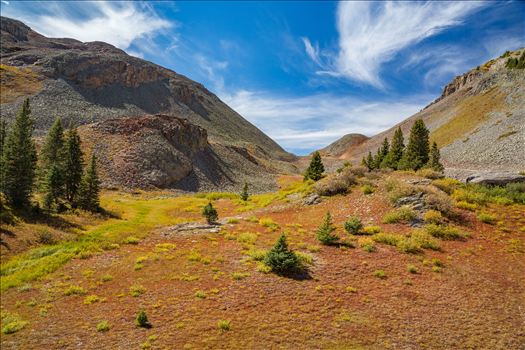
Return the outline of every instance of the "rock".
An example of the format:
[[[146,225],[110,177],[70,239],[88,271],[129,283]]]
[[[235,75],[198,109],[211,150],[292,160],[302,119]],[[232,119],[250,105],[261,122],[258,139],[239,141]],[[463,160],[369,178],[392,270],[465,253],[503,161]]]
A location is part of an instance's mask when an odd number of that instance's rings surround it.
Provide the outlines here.
[[[509,183],[514,183],[525,182],[525,176],[523,175],[501,172],[488,172],[484,173],[475,174],[466,178],[466,183],[471,183],[485,185],[490,185],[503,186]]]
[[[320,203],[322,200],[320,196],[316,194],[311,194],[310,196],[306,197],[303,201],[303,205],[314,205]]]
[[[165,234],[179,233],[184,232],[191,232],[198,231],[208,233],[219,233],[221,224],[217,223],[211,224],[207,224],[191,222],[192,223],[183,223],[170,227],[165,230]]]
[[[423,200],[424,192],[420,192],[413,195],[405,197],[400,198],[395,202],[395,206],[398,207],[406,205],[411,207],[425,205],[424,198]]]

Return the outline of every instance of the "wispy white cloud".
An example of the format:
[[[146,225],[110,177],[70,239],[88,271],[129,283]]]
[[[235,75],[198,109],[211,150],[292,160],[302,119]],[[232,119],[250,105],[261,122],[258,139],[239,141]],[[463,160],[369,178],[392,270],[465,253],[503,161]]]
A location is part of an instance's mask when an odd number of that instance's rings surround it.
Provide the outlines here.
[[[388,128],[420,110],[432,98],[428,96],[413,97],[406,101],[392,101],[370,102],[350,97],[340,97],[329,94],[322,94],[299,97],[281,97],[267,93],[242,90],[230,95],[221,95],[221,99],[287,149],[301,153],[308,153],[313,149],[319,149],[348,133],[362,133],[368,135],[373,135]]]
[[[77,2],[73,5],[60,2],[41,2],[31,3],[31,8],[23,7],[21,11],[14,7],[7,8],[6,15],[20,19],[42,34],[51,37],[68,37],[83,41],[103,41],[125,50],[129,48],[135,41],[149,38],[160,31],[170,28],[176,24],[160,17],[148,3],[130,2],[110,2],[102,1],[86,2]]]
[[[463,19],[477,9],[485,4],[481,2],[414,2],[364,2],[344,1],[339,3],[336,15],[336,23],[339,36],[338,51],[326,62],[319,62],[317,54],[313,60],[317,62],[321,68],[318,74],[325,74],[345,78],[379,87],[384,86],[380,75],[383,64],[392,60],[399,52],[441,32],[447,28],[461,24]],[[305,49],[308,56],[312,57],[311,50],[305,43]]]
[[[320,64],[319,52],[319,48],[317,42],[314,47],[308,38],[304,37],[301,38],[305,46],[305,49],[307,54],[315,63]]]
[[[217,61],[205,56],[201,54],[194,55],[195,61],[200,69],[207,77],[208,81],[212,83],[215,90],[220,92],[224,90],[224,76],[219,72],[225,70],[228,66],[228,61]]]

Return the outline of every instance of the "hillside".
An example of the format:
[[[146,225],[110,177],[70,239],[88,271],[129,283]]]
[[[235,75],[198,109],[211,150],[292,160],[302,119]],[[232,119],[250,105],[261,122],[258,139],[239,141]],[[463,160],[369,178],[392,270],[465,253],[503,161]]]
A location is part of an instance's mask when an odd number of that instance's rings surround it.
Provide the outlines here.
[[[358,162],[370,151],[375,152],[385,137],[391,139],[395,130],[400,126],[406,138],[415,119],[422,118],[431,132],[430,137],[440,146],[443,163],[448,169],[485,170],[523,171],[525,167],[525,158],[519,150],[524,148],[525,142],[525,71],[521,69],[510,69],[504,66],[509,57],[518,57],[525,48],[492,60],[456,78],[444,88],[441,96],[422,110],[402,122],[356,146],[350,147],[338,157]]]
[[[35,32],[21,22],[3,17],[1,21],[1,56],[0,77],[2,86],[1,99],[1,116],[9,121],[13,118],[23,98],[30,97],[37,136],[44,134],[56,117],[61,117],[65,125],[69,124],[82,125],[127,117],[140,117],[159,114],[185,119],[206,131],[210,144],[216,145],[215,154],[230,172],[228,181],[221,184],[230,188],[238,187],[243,181],[258,182],[254,173],[271,175],[278,172],[294,170],[287,162],[293,160],[294,156],[286,152],[270,138],[225,104],[203,86],[173,71],[144,60],[128,55],[123,51],[103,42],[82,42],[72,39],[47,38]],[[197,186],[181,187],[187,189],[218,188],[217,184],[201,176]],[[99,138],[97,147],[104,147],[104,138]],[[140,183],[141,187],[156,184],[152,183]],[[257,164],[257,171],[253,171],[253,163]]]

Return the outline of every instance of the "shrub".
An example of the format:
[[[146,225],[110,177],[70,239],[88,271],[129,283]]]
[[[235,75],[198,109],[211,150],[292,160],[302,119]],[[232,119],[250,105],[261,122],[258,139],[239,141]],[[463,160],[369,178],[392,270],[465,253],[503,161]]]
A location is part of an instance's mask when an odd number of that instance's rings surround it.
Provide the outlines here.
[[[231,328],[231,322],[227,320],[219,320],[217,324],[218,328],[222,331],[229,331]]]
[[[366,167],[362,166],[355,166],[357,167],[352,167],[347,170],[357,177],[364,177],[367,172],[368,174],[368,170]]]
[[[241,243],[250,244],[254,244],[256,241],[258,237],[257,234],[249,232],[242,232],[236,237],[237,242]]]
[[[4,334],[12,334],[17,332],[23,329],[29,322],[23,320],[16,314],[11,313],[1,310],[1,321],[2,327],[1,332]]]
[[[366,184],[364,185],[363,185],[361,189],[362,189],[363,193],[366,195],[371,194],[375,191],[374,190],[373,186]]]
[[[300,266],[304,269],[311,265],[313,265],[313,258],[311,255],[299,251],[295,252],[295,253],[299,261]]]
[[[346,183],[341,177],[337,176],[331,176],[316,183],[315,188],[316,193],[322,196],[333,196],[339,194],[343,194],[347,193],[348,189],[348,185]]]
[[[440,179],[444,177],[443,173],[429,168],[425,168],[417,171],[416,174],[422,177],[426,177],[425,178],[434,180],[436,179]]]
[[[216,222],[218,219],[218,214],[216,210],[213,206],[211,202],[207,202],[209,203],[203,208],[202,214],[206,219],[208,224],[212,224]]]
[[[457,180],[449,178],[443,178],[441,179],[437,179],[433,181],[432,182],[432,186],[433,185],[439,189],[450,195],[451,194],[461,185],[461,182]]]
[[[360,218],[356,216],[350,216],[344,224],[344,228],[349,234],[353,234],[355,235],[359,234],[361,229],[362,229],[363,225]]]
[[[497,219],[493,216],[487,213],[479,213],[477,217],[478,219],[484,223],[490,224],[494,224],[496,220]]]
[[[383,218],[383,223],[391,224],[396,223],[404,222],[407,223],[417,218],[417,215],[414,210],[406,206],[404,206],[397,209],[386,214]]]
[[[387,277],[385,272],[382,270],[378,270],[374,271],[374,276],[381,279],[385,279]]]
[[[397,246],[400,241],[404,239],[404,237],[400,235],[394,234],[383,233],[379,233],[375,235],[372,238],[375,242],[389,245],[393,246]]]
[[[143,286],[139,285],[132,285],[129,290],[130,290],[130,295],[134,297],[137,297],[145,293],[146,291],[146,290]]]
[[[346,286],[346,291],[350,293],[357,293],[358,289],[354,287],[350,286],[348,286],[347,288]]]
[[[83,303],[87,305],[93,304],[94,303],[100,301],[100,298],[96,295],[90,295],[85,298]]]
[[[135,322],[136,326],[144,328],[150,328],[151,326],[151,325],[146,314],[144,310],[140,310],[136,317]]]
[[[331,232],[335,231],[335,227],[333,226],[330,212],[327,212],[325,216],[324,220],[320,227],[317,229],[316,234],[317,239],[323,244],[328,245],[333,243],[338,240],[338,236],[335,235]]]
[[[228,224],[237,224],[239,223],[239,219],[237,218],[228,218],[227,221]]]
[[[395,203],[398,199],[412,195],[421,192],[417,187],[400,181],[394,180],[388,180],[385,185],[386,188],[389,193],[389,198],[392,203]]]
[[[195,293],[195,297],[200,299],[204,299],[208,296],[207,295],[204,291],[200,290],[199,290]]]
[[[439,238],[445,240],[457,240],[464,239],[466,235],[460,232],[456,228],[442,225],[429,224],[424,227],[425,232],[434,237]]]
[[[41,244],[50,245],[54,244],[55,242],[55,240],[53,234],[47,231],[39,232],[37,242]]]
[[[409,273],[416,274],[418,273],[418,270],[416,266],[412,264],[410,264],[407,266],[407,270]]]
[[[373,235],[378,233],[381,232],[381,227],[377,226],[374,226],[370,225],[372,226],[367,226],[363,227],[360,233],[366,235]]]
[[[435,224],[441,224],[443,221],[443,217],[441,213],[441,212],[434,210],[429,210],[425,212],[423,216],[423,220],[428,223]]]
[[[250,276],[250,273],[244,272],[233,272],[232,274],[232,278],[235,280],[241,280],[246,278]]]
[[[427,188],[427,193],[424,198],[425,202],[429,208],[436,210],[446,215],[451,215],[453,212],[452,207],[453,209],[453,203],[449,196],[443,193],[438,191],[431,188]]]
[[[299,260],[297,256],[294,252],[289,249],[286,240],[286,236],[283,234],[272,248],[265,257],[264,261],[266,265],[270,266],[273,272],[280,274],[284,274],[292,272],[297,270],[300,268],[300,264]]]
[[[459,202],[460,201],[464,201],[468,203],[480,205],[484,205],[487,201],[487,197],[485,194],[481,193],[474,192],[466,189],[455,189],[452,194],[452,198]]]
[[[96,330],[99,332],[105,332],[109,331],[111,327],[109,323],[109,322],[104,320],[104,321],[99,322],[96,327]]]
[[[252,260],[257,261],[263,261],[267,253],[267,251],[262,249],[250,248],[249,250],[245,252]]]
[[[126,237],[123,241],[124,244],[134,244],[134,245],[139,243],[140,241],[140,239],[133,236],[128,236],[130,237]]]
[[[428,233],[422,230],[417,230],[413,232],[412,232],[410,237],[409,239],[416,245],[424,249],[437,250],[435,251],[440,250],[440,247],[438,241],[437,241]]]
[[[279,225],[271,218],[262,218],[259,220],[259,224],[262,226],[267,228],[272,231],[277,231],[275,230],[279,229]]]
[[[469,203],[465,201],[460,201],[455,203],[456,207],[460,209],[463,209],[471,211],[475,211],[478,207],[478,205],[473,203]]]
[[[64,295],[68,296],[73,295],[81,295],[86,294],[86,290],[83,288],[79,286],[77,286],[71,285],[73,286],[69,286],[64,292]]]
[[[365,251],[370,253],[375,251],[376,249],[373,239],[372,239],[368,237],[363,237],[358,240],[359,246]]]
[[[355,185],[357,182],[355,174],[353,173],[353,169],[350,167],[345,167],[337,176],[347,187],[348,188]]]
[[[399,241],[397,245],[398,250],[404,253],[412,254],[416,254],[421,252],[421,246],[414,240],[410,237],[409,237]]]

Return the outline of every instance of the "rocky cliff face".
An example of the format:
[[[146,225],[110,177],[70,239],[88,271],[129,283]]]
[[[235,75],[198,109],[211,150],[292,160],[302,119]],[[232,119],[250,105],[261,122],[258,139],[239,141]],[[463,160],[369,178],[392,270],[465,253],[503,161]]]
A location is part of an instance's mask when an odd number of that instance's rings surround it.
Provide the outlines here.
[[[293,160],[294,156],[286,152],[271,139],[220,100],[203,86],[173,71],[127,54],[123,51],[103,42],[84,43],[73,39],[58,39],[45,37],[33,31],[26,25],[18,21],[2,17],[1,35],[2,45],[0,52],[1,63],[2,99],[1,116],[9,121],[13,118],[23,98],[30,97],[37,135],[43,135],[58,116],[67,124],[81,125],[99,123],[96,128],[108,128],[120,118],[141,118],[146,115],[165,115],[187,120],[191,124],[206,131],[208,143],[214,148],[217,156],[227,158],[224,163],[231,166],[230,186],[235,186],[245,180],[252,182],[246,170],[251,174],[268,174],[295,170],[288,162]],[[215,182],[205,176],[188,187],[194,189],[207,188]],[[166,187],[189,168],[184,167],[179,174],[152,181]],[[145,118],[143,127],[151,133],[152,125],[147,123]],[[157,141],[160,134],[156,132],[147,137]],[[257,169],[252,169],[252,158],[256,159]],[[105,138],[99,138],[100,147],[104,147]],[[179,157],[172,154],[165,161]],[[166,167],[162,172],[169,172]]]
[[[391,139],[396,128],[400,126],[407,140],[413,122],[417,119],[422,118],[430,131],[430,140],[435,141],[441,149],[442,161],[451,173],[457,170],[467,170],[467,173],[480,170],[521,171],[525,170],[525,158],[522,151],[525,146],[525,71],[521,69],[509,69],[504,65],[509,57],[518,57],[525,48],[516,51],[492,60],[460,76],[454,78],[452,82],[444,87],[442,95],[418,113],[408,118],[392,128],[372,137],[356,147],[349,147],[341,158],[358,162],[371,150],[374,154],[385,136]]]

